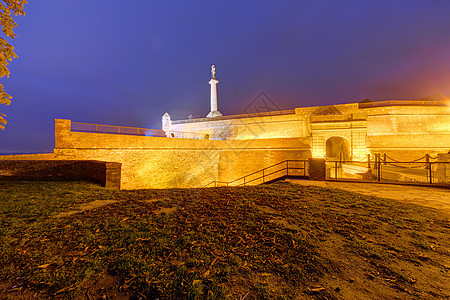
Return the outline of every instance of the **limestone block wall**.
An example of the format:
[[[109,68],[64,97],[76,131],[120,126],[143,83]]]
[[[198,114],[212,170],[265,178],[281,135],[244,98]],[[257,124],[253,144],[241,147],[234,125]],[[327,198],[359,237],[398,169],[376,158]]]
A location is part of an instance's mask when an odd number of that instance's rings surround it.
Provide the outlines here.
[[[438,182],[441,182],[446,183],[450,182],[450,153],[445,153],[447,154],[439,154],[437,157],[437,162],[439,162],[439,163],[436,168]]]
[[[48,160],[93,160],[122,163],[121,187],[125,189],[146,188],[201,187],[215,180],[227,182],[288,159],[297,160],[312,158],[323,158],[326,153],[326,141],[334,136],[347,140],[351,158],[355,160],[363,160],[367,153],[381,153],[400,160],[413,160],[428,154],[447,153],[450,149],[450,107],[391,106],[359,109],[357,103],[332,106],[299,108],[280,114],[261,116],[244,116],[212,120],[173,122],[169,130],[206,134],[210,134],[212,139],[189,139],[78,132],[71,131],[71,120],[55,120],[55,151],[51,154],[0,156],[0,160],[21,159]]]
[[[93,181],[101,184],[106,187],[120,189],[121,171],[121,163],[79,160],[14,160],[10,159],[8,160],[0,160],[0,179],[13,180],[46,180],[69,181],[80,180]]]
[[[418,106],[410,107],[396,107],[384,107],[367,109],[368,115],[367,138],[367,144],[373,153],[385,153],[395,159],[410,159],[418,158],[426,154],[435,155],[439,153],[447,153],[450,149],[450,107],[422,107]]]
[[[220,148],[185,149],[73,149],[55,149],[55,159],[100,159],[122,162],[122,189],[147,188],[201,187],[215,180],[230,181],[281,161],[288,159],[304,159],[310,157],[310,151],[306,149],[294,150],[258,148],[253,145],[253,149],[247,148],[232,148],[232,144],[228,149]]]
[[[325,118],[321,116],[321,118],[311,117],[311,129],[313,157],[318,158],[322,158],[326,156],[326,144],[327,140],[333,137],[339,137],[343,138],[348,142],[351,159],[356,160],[361,160],[365,158],[368,151],[366,144],[366,135],[367,121],[361,116],[343,115],[339,115],[340,119],[335,116]]]
[[[311,151],[304,149],[280,149],[276,150],[264,149],[249,149],[245,151],[222,150],[220,152],[218,180],[222,182],[229,182],[278,163],[287,160],[304,160],[311,157]]]
[[[326,164],[325,159],[321,158],[313,158],[309,160],[310,166],[310,173],[309,178],[312,180],[325,180],[326,176]]]
[[[206,153],[202,150],[171,150],[167,149],[163,150],[139,149],[76,149],[72,151],[64,149],[55,149],[55,159],[81,159],[79,160],[103,159],[122,163],[122,189],[161,188],[200,187],[217,178],[218,153],[208,152]]]
[[[7,160],[53,160],[55,157],[54,153],[40,153],[38,154],[27,154],[7,155],[0,155],[0,161]]]
[[[197,122],[194,120],[186,122],[180,120],[181,124],[174,120],[169,130],[174,131],[189,132],[210,135],[211,139],[257,139],[280,138],[287,138],[304,137],[308,135],[305,129],[305,124],[306,116],[293,113],[292,114],[257,117],[205,121]]]
[[[450,133],[450,107],[430,107],[410,106],[402,107],[397,106],[393,107],[384,107],[367,109],[368,113],[368,136],[387,135],[403,135],[426,134],[446,134]]]
[[[56,120],[55,129],[55,150],[52,159],[69,159],[98,160],[117,162],[122,163],[122,189],[153,188],[201,187],[215,180],[230,181],[287,159],[306,159],[310,157],[309,138],[287,138],[240,140],[204,140],[107,134],[76,132],[70,131],[70,120]]]

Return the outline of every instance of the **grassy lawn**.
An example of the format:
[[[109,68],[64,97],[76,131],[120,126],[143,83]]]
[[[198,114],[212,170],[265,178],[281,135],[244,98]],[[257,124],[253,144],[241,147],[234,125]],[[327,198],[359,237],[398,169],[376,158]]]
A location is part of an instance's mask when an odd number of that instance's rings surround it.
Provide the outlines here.
[[[24,182],[0,181],[0,299],[50,298],[55,299],[330,299],[444,299],[450,298],[450,239],[449,216],[435,209],[337,190],[283,183],[248,187],[226,188],[117,191],[82,182]]]

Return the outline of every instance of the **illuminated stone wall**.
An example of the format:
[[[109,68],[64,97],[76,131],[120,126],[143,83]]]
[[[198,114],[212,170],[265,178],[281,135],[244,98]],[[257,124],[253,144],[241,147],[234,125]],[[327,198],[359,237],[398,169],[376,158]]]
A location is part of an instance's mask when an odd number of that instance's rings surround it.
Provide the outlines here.
[[[192,120],[169,124],[169,131],[193,132],[206,138],[205,134],[210,134],[209,139],[196,139],[153,137],[79,132],[71,132],[71,120],[55,120],[55,151],[50,154],[0,156],[0,160],[9,159],[93,160],[122,163],[122,189],[147,188],[201,187],[215,180],[227,182],[288,159],[325,158],[327,151],[327,141],[339,139],[345,140],[351,160],[364,160],[367,154],[382,153],[399,160],[413,160],[427,154],[447,153],[450,149],[450,107],[395,106],[366,108],[360,109],[358,103],[328,106],[299,108],[279,115],[237,116],[231,118]]]
[[[356,160],[361,160],[365,158],[368,152],[366,145],[367,121],[367,114],[349,114],[347,115],[317,116],[311,116],[310,125],[310,130],[312,138],[312,155],[316,158],[322,158],[326,157],[326,144],[327,140],[333,137],[341,137],[347,141],[349,148],[350,158]]]
[[[231,140],[254,139],[285,138],[303,137],[306,136],[305,129],[306,116],[292,113],[290,114],[259,117],[253,117],[211,121],[207,119],[203,119],[199,122],[194,120],[189,122],[191,120],[185,120],[186,123],[178,123],[175,121],[170,127],[169,131],[180,132],[194,133],[202,135],[208,134],[211,139],[224,139]]]
[[[52,159],[30,160],[26,159],[16,160],[9,159],[7,160],[0,160],[0,179],[5,180],[41,180],[64,181],[80,181],[80,180],[97,182],[106,187],[120,189],[121,171],[121,163],[80,160],[58,160]]]
[[[175,121],[168,128],[172,130],[211,134],[214,138],[225,139],[253,139],[282,137],[299,138],[308,138],[310,142],[309,147],[314,158],[326,158],[327,141],[332,138],[342,138],[348,145],[349,160],[364,160],[368,154],[385,153],[396,159],[416,159],[426,154],[435,155],[439,153],[445,153],[450,150],[450,108],[446,106],[388,106],[382,107],[360,108],[358,103],[336,105],[316,107],[296,108],[292,114],[256,117],[230,116],[231,119],[190,120],[185,123]]]
[[[450,107],[407,107],[388,107],[372,108],[368,111],[367,126],[367,147],[374,153],[385,153],[395,159],[409,160],[410,159],[416,159],[426,154],[430,154],[434,156],[440,153],[447,153],[450,149]]]
[[[55,150],[52,159],[80,159],[110,161],[122,163],[122,189],[151,188],[201,187],[215,180],[224,181],[230,181],[279,162],[288,159],[306,159],[310,157],[309,138],[288,138],[245,140],[208,140],[152,137],[140,136],[75,132],[70,131],[70,120],[56,120],[55,129]]]

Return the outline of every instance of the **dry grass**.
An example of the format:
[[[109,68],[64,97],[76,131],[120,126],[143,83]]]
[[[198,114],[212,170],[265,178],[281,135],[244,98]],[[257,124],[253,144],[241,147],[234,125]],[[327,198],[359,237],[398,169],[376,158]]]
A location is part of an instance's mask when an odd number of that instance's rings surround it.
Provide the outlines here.
[[[449,297],[449,242],[450,230],[448,215],[430,208],[336,190],[282,183],[261,186],[233,188],[115,191],[84,183],[32,182],[0,182],[0,276],[0,298],[68,298],[95,299],[103,297],[114,299],[225,299],[395,299],[444,299]],[[92,202],[96,204],[91,209],[68,215]],[[102,201],[108,205],[97,206]]]

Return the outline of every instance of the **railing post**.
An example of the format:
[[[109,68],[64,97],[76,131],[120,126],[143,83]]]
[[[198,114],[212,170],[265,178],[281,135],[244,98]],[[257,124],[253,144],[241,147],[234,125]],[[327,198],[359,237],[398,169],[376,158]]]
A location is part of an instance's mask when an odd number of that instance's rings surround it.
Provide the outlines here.
[[[286,170],[287,174],[285,175],[289,176],[289,160],[286,161],[287,165]]]
[[[371,155],[369,154],[367,154],[368,169],[372,168],[371,167],[371,161],[370,163]]]
[[[430,184],[434,183],[432,181],[432,173],[431,162],[428,161],[429,175],[429,182]]]
[[[245,178],[247,177],[242,178],[244,179],[244,181],[243,185],[245,186],[246,182]]]
[[[335,161],[335,179],[337,179],[338,175],[338,171],[337,166],[338,168],[338,163],[339,162]]]
[[[377,154],[377,180],[380,181],[381,181],[381,158],[380,154]]]
[[[262,170],[263,176],[263,183],[265,183],[265,170],[264,169]]]
[[[387,163],[387,158],[386,154],[383,154],[383,164],[386,165]]]
[[[382,178],[382,166],[380,162],[379,171],[379,175],[380,173],[379,180],[380,182]]]

